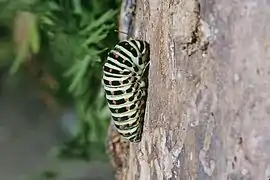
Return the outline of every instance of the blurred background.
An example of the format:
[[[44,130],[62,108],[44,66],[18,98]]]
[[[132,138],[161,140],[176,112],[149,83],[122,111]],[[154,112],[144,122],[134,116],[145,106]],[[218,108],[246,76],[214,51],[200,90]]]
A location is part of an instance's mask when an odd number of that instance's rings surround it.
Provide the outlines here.
[[[110,114],[108,110],[101,85],[102,65],[108,52],[118,41],[117,34],[114,30],[118,28],[118,22],[121,0],[0,0],[0,121],[0,180],[9,180],[101,180],[114,179],[113,171],[109,163],[105,146]]]

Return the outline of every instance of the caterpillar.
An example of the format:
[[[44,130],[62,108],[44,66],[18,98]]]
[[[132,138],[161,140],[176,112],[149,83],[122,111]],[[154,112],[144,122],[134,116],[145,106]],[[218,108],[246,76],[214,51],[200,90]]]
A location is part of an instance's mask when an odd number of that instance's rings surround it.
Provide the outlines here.
[[[108,57],[103,66],[103,84],[108,105],[111,112],[112,118],[115,126],[120,135],[132,142],[139,142],[141,139],[141,135],[143,130],[144,118],[147,96],[149,62],[149,45],[146,41],[132,39],[128,40],[124,40],[119,43],[108,53]]]

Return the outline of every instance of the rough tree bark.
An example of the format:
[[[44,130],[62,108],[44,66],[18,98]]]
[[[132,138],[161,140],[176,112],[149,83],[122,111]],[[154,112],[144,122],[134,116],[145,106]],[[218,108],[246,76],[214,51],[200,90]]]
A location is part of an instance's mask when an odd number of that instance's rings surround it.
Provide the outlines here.
[[[270,40],[270,3],[266,0],[244,0],[240,1],[228,0],[138,0],[136,14],[137,37],[149,41],[151,48],[151,57],[149,93],[147,105],[147,111],[142,141],[138,144],[131,144],[128,173],[128,180],[156,180],[170,179],[183,180],[188,179],[192,180],[199,179],[228,180],[245,179],[266,180],[270,179],[270,59]]]

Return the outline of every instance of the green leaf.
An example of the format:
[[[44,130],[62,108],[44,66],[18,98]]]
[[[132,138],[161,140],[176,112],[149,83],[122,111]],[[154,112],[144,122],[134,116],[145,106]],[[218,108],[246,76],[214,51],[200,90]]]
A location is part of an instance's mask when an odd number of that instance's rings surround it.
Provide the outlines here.
[[[79,14],[81,14],[83,12],[82,9],[81,0],[72,0],[74,8],[75,8],[74,13]]]
[[[37,54],[39,52],[40,46],[40,40],[37,22],[36,18],[34,17],[30,25],[30,33],[29,31],[30,38],[29,36],[30,40],[29,40],[30,42],[30,47],[33,53]]]
[[[68,89],[70,92],[74,91],[74,90],[79,83],[80,81],[87,72],[88,66],[90,61],[90,57],[88,54],[82,61],[78,61],[72,70],[67,72],[67,76],[68,75],[74,74],[75,71],[75,75],[73,79],[72,83]]]
[[[29,41],[25,41],[20,48],[18,54],[17,54],[15,59],[10,69],[9,73],[11,74],[15,74],[18,70],[20,66],[24,59],[25,60],[29,54]]]
[[[49,26],[53,26],[56,24],[47,16],[43,16],[41,18],[40,16],[40,21],[42,24],[51,25]]]
[[[108,11],[101,16],[100,18],[89,24],[89,26],[88,26],[83,30],[79,33],[83,35],[87,35],[89,32],[93,31],[93,29],[101,26],[105,24],[106,22],[107,21],[112,19],[112,17],[113,17],[119,12],[114,10],[110,10]]]
[[[98,29],[98,30],[93,33],[92,33],[90,37],[86,39],[83,45],[86,46],[93,43],[97,43],[106,38],[108,34],[108,30],[106,29],[110,29],[115,25],[104,25],[103,27]]]
[[[61,11],[62,9],[57,3],[53,1],[49,1],[48,4],[50,8],[50,10],[57,11]]]

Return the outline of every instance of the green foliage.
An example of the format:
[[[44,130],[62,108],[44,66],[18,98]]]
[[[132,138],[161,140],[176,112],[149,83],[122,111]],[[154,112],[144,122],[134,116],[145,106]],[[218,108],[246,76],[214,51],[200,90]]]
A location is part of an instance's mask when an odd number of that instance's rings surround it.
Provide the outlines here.
[[[31,53],[37,54],[39,52],[40,46],[40,40],[37,23],[36,17],[31,13],[25,12],[21,12],[23,13],[19,13],[16,19],[17,20],[15,26],[14,38],[17,46],[17,50],[15,59],[11,67],[10,72],[12,74],[14,74],[18,69],[21,64]]]
[[[10,72],[15,73],[23,62],[32,54],[37,54],[38,59],[42,61],[45,68],[48,71],[55,77],[60,85],[60,88],[54,97],[62,104],[71,103],[76,108],[77,116],[79,120],[79,129],[76,134],[76,136],[63,147],[61,157],[80,157],[88,160],[95,151],[105,153],[104,143],[109,123],[109,112],[105,102],[103,91],[101,88],[102,69],[102,65],[107,53],[107,49],[115,45],[117,37],[113,30],[116,29],[117,15],[119,13],[120,1],[114,0],[26,0],[12,1],[7,0],[0,2],[0,9],[4,10],[0,19],[3,22],[12,19],[22,10],[32,18],[27,18],[27,33],[17,46],[16,56],[12,62]]]
[[[20,11],[26,11],[28,10],[30,6],[34,5],[37,1],[38,0],[18,0],[14,1],[8,0],[1,0],[0,3],[0,22],[6,24],[7,26],[11,26],[10,22],[12,21],[16,13]]]
[[[75,105],[80,122],[80,129],[76,137],[70,141],[64,149],[64,156],[66,155],[78,157],[89,158],[89,152],[93,146],[104,152],[104,145],[99,143],[105,141],[107,127],[109,122],[109,115],[103,95],[97,95],[101,92],[102,62],[101,57],[108,46],[113,46],[115,39],[111,43],[108,37],[115,27],[116,16],[118,12],[117,10],[107,10],[102,12],[91,11],[77,1],[71,1],[67,3],[69,1],[50,1],[49,4],[51,11],[47,11],[45,15],[41,16],[42,22],[41,26],[49,39],[50,54],[52,54],[52,59],[55,59],[64,73],[65,78],[69,81],[68,91],[73,95]],[[93,1],[92,4],[98,11],[104,6],[104,2],[97,1]]]

